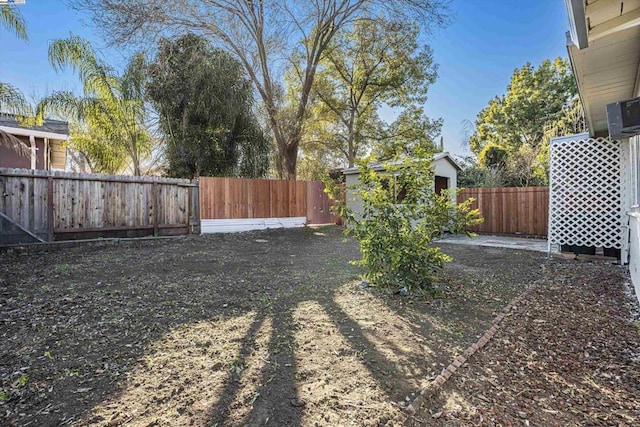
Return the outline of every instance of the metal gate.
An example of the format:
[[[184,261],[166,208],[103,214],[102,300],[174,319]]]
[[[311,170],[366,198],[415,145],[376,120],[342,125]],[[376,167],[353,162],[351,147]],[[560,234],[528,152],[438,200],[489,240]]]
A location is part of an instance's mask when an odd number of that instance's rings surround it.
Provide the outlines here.
[[[559,251],[562,245],[571,245],[612,249],[619,249],[622,262],[626,263],[628,252],[628,228],[626,212],[631,208],[627,194],[630,181],[628,163],[629,159],[628,144],[606,138],[590,138],[587,133],[551,139],[550,147],[550,170],[549,231],[548,235],[549,251]]]

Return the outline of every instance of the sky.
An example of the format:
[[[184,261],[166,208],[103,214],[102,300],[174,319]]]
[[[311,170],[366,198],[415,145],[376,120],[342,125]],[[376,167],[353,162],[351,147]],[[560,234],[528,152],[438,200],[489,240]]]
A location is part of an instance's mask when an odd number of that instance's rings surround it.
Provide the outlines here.
[[[436,31],[427,41],[434,51],[434,59],[439,65],[439,78],[430,88],[425,110],[431,118],[444,118],[443,134],[445,150],[459,155],[466,154],[462,142],[463,120],[473,120],[494,96],[505,93],[513,71],[528,62],[538,66],[544,59],[567,56],[565,33],[568,26],[563,0],[451,0],[453,21],[448,27]],[[65,0],[26,0],[26,4],[18,6],[26,20],[31,39],[26,43],[0,28],[0,81],[14,85],[29,97],[42,97],[54,90],[80,90],[78,80],[71,72],[55,73],[47,62],[47,49],[51,40],[67,37],[71,33],[88,38],[110,63],[121,67],[126,61],[125,53],[115,49],[106,48],[105,43],[92,28],[90,20],[84,13],[70,9]],[[397,111],[385,109],[382,113],[383,118],[392,119]]]

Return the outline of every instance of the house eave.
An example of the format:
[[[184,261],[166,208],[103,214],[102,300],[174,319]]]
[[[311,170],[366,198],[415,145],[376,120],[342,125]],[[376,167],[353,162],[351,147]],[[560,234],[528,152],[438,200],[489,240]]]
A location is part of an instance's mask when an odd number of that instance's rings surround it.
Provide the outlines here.
[[[443,152],[435,154],[432,158],[432,163],[441,159],[445,159],[459,172],[463,170],[461,166],[452,158],[449,152]],[[394,164],[398,162],[388,162],[386,163],[382,163],[370,165],[373,170],[377,172],[385,171],[388,164]],[[342,171],[343,175],[348,175],[359,174],[359,167],[350,167],[352,168],[347,168]]]
[[[32,136],[38,138],[45,138],[57,140],[67,141],[70,139],[69,135],[55,133],[22,128],[9,127],[5,126],[0,126],[0,130],[15,136],[25,136],[29,137]]]
[[[585,5],[583,0],[565,0],[565,7],[567,11],[567,15],[569,20],[569,24],[570,32],[569,30],[570,37],[573,43],[578,49],[582,49],[588,47],[589,42],[586,21]]]
[[[592,121],[592,116],[590,113],[590,108],[589,104],[585,102],[584,86],[581,81],[581,73],[578,69],[577,59],[576,58],[579,52],[579,48],[573,43],[567,43],[567,50],[570,63],[576,84],[581,104],[585,113],[585,117],[587,128],[590,132],[594,129]]]
[[[570,30],[567,37],[567,48],[571,65],[582,104],[590,134],[595,137],[608,135],[608,128],[605,105],[640,95],[640,19],[640,2],[621,2],[614,0],[602,0],[588,2],[584,0],[565,0]]]

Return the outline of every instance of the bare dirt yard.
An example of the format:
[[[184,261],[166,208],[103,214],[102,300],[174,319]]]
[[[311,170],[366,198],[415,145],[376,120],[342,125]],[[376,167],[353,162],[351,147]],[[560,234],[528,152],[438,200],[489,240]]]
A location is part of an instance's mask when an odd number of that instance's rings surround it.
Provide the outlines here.
[[[625,269],[612,265],[556,260],[546,263],[544,278],[501,324],[493,339],[456,372],[443,387],[429,394],[419,413],[408,421],[407,425],[450,426],[487,425],[512,426],[640,426],[640,314],[637,301],[631,294]]]
[[[454,259],[438,278],[439,299],[417,294],[407,297],[360,286],[357,269],[347,262],[359,256],[356,242],[343,243],[339,228],[305,229],[187,237],[183,238],[79,245],[38,253],[33,250],[0,254],[0,425],[41,426],[74,425],[118,426],[235,426],[396,425],[409,424],[458,425],[485,424],[522,425],[536,409],[535,396],[543,396],[549,420],[581,424],[581,417],[551,404],[562,399],[576,411],[610,410],[624,423],[637,407],[639,364],[632,349],[638,344],[638,331],[624,315],[624,295],[618,291],[625,280],[619,267],[545,260],[542,253],[453,245],[441,245]],[[476,354],[415,417],[405,418],[402,408],[454,358],[482,335],[501,308],[532,284],[538,285],[523,307],[504,320],[495,341]],[[547,383],[551,377],[569,383],[583,371],[591,373],[578,388]],[[582,324],[599,321],[615,326],[581,330]],[[579,400],[567,400],[587,390],[590,394]],[[513,406],[526,398],[530,409]],[[635,390],[636,400],[622,403]],[[539,374],[529,384],[524,377]],[[528,345],[538,352],[532,357]]]

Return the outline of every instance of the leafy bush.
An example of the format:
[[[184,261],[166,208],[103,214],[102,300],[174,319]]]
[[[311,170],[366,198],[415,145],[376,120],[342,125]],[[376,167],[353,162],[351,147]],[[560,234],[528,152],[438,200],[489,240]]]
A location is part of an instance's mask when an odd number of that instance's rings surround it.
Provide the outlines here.
[[[365,279],[377,286],[391,286],[425,290],[434,293],[433,274],[451,259],[437,247],[431,245],[433,239],[445,231],[468,234],[467,228],[482,221],[478,210],[471,210],[471,200],[457,205],[451,201],[451,193],[446,191],[439,195],[434,192],[434,175],[429,159],[412,159],[386,164],[386,172],[377,172],[365,163],[359,164],[360,182],[354,189],[357,198],[362,200],[363,210],[361,216],[351,210],[344,203],[336,205],[340,214],[346,218],[348,226],[345,232],[352,235],[359,241],[362,259],[354,263],[365,268]],[[340,200],[335,196],[338,186],[328,184],[327,190],[334,200]]]

